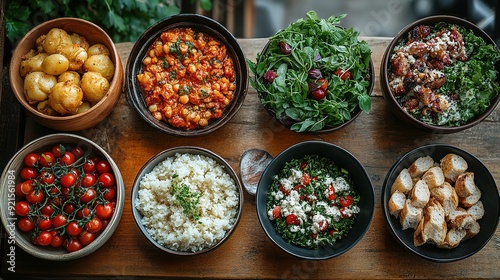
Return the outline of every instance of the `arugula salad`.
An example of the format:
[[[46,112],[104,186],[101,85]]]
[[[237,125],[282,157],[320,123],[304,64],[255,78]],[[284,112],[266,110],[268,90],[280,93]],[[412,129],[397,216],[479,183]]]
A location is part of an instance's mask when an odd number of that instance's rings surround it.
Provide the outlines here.
[[[354,114],[360,110],[370,112],[371,102],[368,90],[370,82],[374,77],[370,77],[370,66],[371,50],[366,42],[358,40],[359,32],[338,26],[340,20],[347,15],[333,16],[327,19],[319,19],[315,11],[309,11],[304,19],[300,19],[271,37],[267,46],[262,53],[257,53],[256,63],[247,60],[250,69],[256,78],[249,81],[257,91],[264,107],[275,115],[278,120],[284,124],[291,124],[290,130],[301,132],[312,132],[339,125],[349,121]]]
[[[290,243],[299,246],[312,249],[316,249],[322,246],[333,244],[347,234],[352,227],[360,210],[358,206],[360,198],[353,190],[352,183],[347,170],[340,168],[330,159],[314,155],[307,155],[301,158],[289,160],[279,174],[274,176],[267,197],[266,209],[269,218],[273,224],[278,234]]]
[[[459,26],[445,23],[439,23],[432,26],[424,25],[417,26],[410,31],[407,38],[398,44],[391,53],[389,69],[389,86],[394,96],[403,109],[419,120],[429,124],[452,127],[465,124],[488,109],[492,101],[499,93],[500,87],[497,81],[497,72],[494,65],[500,60],[500,52],[494,45],[486,44],[482,38],[475,35],[472,31]]]

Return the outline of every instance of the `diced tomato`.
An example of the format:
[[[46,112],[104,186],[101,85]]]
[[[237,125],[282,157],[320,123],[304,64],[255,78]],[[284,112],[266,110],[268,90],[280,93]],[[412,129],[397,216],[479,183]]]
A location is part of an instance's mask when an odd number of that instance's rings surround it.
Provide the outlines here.
[[[281,206],[275,206],[272,211],[272,214],[274,219],[278,219],[281,218]]]
[[[302,176],[302,183],[303,185],[307,185],[310,184],[311,179],[310,175],[306,172],[304,172]]]
[[[353,201],[353,200],[352,196],[348,195],[347,196],[341,197],[339,198],[339,202],[341,206],[345,207],[349,207],[348,206],[352,205]]]
[[[308,163],[304,161],[302,161],[300,165],[300,169],[303,170],[308,166]]]
[[[336,199],[336,195],[334,186],[333,185],[329,185],[326,192],[326,196],[329,201],[332,201]]]
[[[327,231],[325,230],[327,229],[329,224],[328,225],[328,221],[324,220],[320,221],[318,224],[320,233],[321,232]]]
[[[280,184],[279,189],[283,194],[288,195],[290,194],[290,191],[286,189],[285,188],[284,186]]]
[[[343,218],[347,218],[346,219],[351,217],[352,216],[352,212],[348,211],[347,212],[348,208],[346,207],[342,207],[340,210],[340,212]]]
[[[286,223],[289,225],[300,225],[300,222],[297,216],[298,215],[291,213],[293,214],[289,214],[286,218]]]

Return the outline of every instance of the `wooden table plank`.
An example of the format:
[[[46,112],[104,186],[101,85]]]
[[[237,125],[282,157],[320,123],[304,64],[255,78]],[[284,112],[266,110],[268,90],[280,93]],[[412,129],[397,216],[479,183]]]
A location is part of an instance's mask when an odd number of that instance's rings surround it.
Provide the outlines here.
[[[270,117],[262,107],[254,89],[250,88],[242,108],[230,122],[211,135],[189,138],[178,138],[158,132],[144,123],[131,107],[127,105],[124,93],[112,115],[95,128],[77,132],[98,143],[109,152],[120,168],[126,185],[126,200],[122,220],[113,237],[97,252],[81,259],[60,264],[37,259],[28,255],[20,250],[16,251],[16,274],[10,274],[2,264],[2,277],[23,276],[74,277],[93,276],[116,278],[137,276],[173,278],[262,278],[266,279],[287,278],[328,279],[399,279],[403,278],[420,279],[474,279],[479,278],[500,279],[500,229],[484,248],[472,257],[454,263],[440,264],[423,260],[399,246],[390,234],[384,221],[380,203],[381,189],[386,173],[397,158],[409,150],[425,144],[444,143],[457,146],[478,156],[491,170],[496,181],[500,183],[500,154],[496,145],[500,142],[500,108],[496,110],[486,121],[471,129],[450,135],[440,135],[420,131],[402,124],[389,112],[381,95],[378,76],[381,57],[390,39],[386,38],[365,38],[372,48],[377,81],[372,100],[372,111],[368,114],[364,113],[350,125],[339,131],[327,134],[315,135],[298,134],[285,129]],[[142,164],[157,153],[167,148],[184,145],[194,145],[210,149],[225,158],[237,172],[239,160],[244,151],[251,148],[265,149],[274,156],[293,144],[307,140],[322,140],[336,144],[347,149],[363,163],[372,181],[376,195],[376,207],[372,225],[364,238],[351,250],[336,258],[323,261],[310,261],[298,259],[283,252],[269,241],[261,228],[257,218],[254,198],[246,193],[242,219],[232,237],[217,250],[194,257],[182,257],[169,255],[157,249],[142,236],[132,218],[130,199],[131,186]],[[240,39],[240,43],[247,57],[252,61],[266,43],[267,39]],[[47,130],[28,119],[26,123],[26,141],[54,131]],[[132,43],[119,43],[118,48],[125,66]]]

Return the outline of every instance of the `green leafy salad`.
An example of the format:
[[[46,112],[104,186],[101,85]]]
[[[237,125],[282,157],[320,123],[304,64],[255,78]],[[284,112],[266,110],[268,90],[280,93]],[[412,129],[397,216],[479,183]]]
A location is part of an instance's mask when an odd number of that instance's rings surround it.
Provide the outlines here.
[[[315,11],[309,11],[305,19],[300,19],[271,37],[265,50],[257,55],[256,62],[248,61],[249,67],[255,76],[255,80],[250,81],[252,85],[257,91],[264,107],[275,115],[278,120],[284,124],[290,124],[290,129],[299,132],[310,132],[317,131],[342,124],[350,120],[354,114],[360,110],[370,112],[371,102],[368,90],[371,82],[370,69],[371,50],[366,42],[358,40],[359,32],[352,29],[347,29],[337,26],[345,15],[333,16],[327,19],[319,19]]]
[[[322,246],[334,244],[337,240],[347,235],[353,225],[360,210],[358,206],[360,197],[353,191],[352,182],[346,169],[340,168],[330,159],[314,155],[307,155],[299,159],[293,159],[286,163],[283,169],[274,177],[267,196],[266,207],[267,213],[277,232],[282,238],[295,245],[307,248],[316,249]]]
[[[499,93],[500,87],[497,81],[498,73],[495,66],[500,59],[500,52],[494,45],[485,43],[483,39],[475,35],[472,30],[465,29],[461,26],[444,23],[439,23],[431,26],[423,25],[417,26],[410,31],[407,37],[395,47],[391,54],[389,69],[389,86],[393,94],[404,110],[423,122],[434,125],[451,127],[460,126],[465,124],[488,109],[492,101]]]

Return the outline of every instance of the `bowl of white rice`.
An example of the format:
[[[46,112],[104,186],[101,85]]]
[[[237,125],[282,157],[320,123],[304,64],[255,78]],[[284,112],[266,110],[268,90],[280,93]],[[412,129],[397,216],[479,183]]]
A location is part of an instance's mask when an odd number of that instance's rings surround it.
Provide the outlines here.
[[[133,184],[131,201],[134,220],[141,231],[148,240],[159,249],[177,255],[195,255],[209,251],[217,247],[227,240],[238,224],[243,208],[243,195],[242,186],[238,176],[229,164],[221,157],[209,150],[202,148],[190,146],[183,146],[164,150],[150,159],[141,169],[138,173]]]

